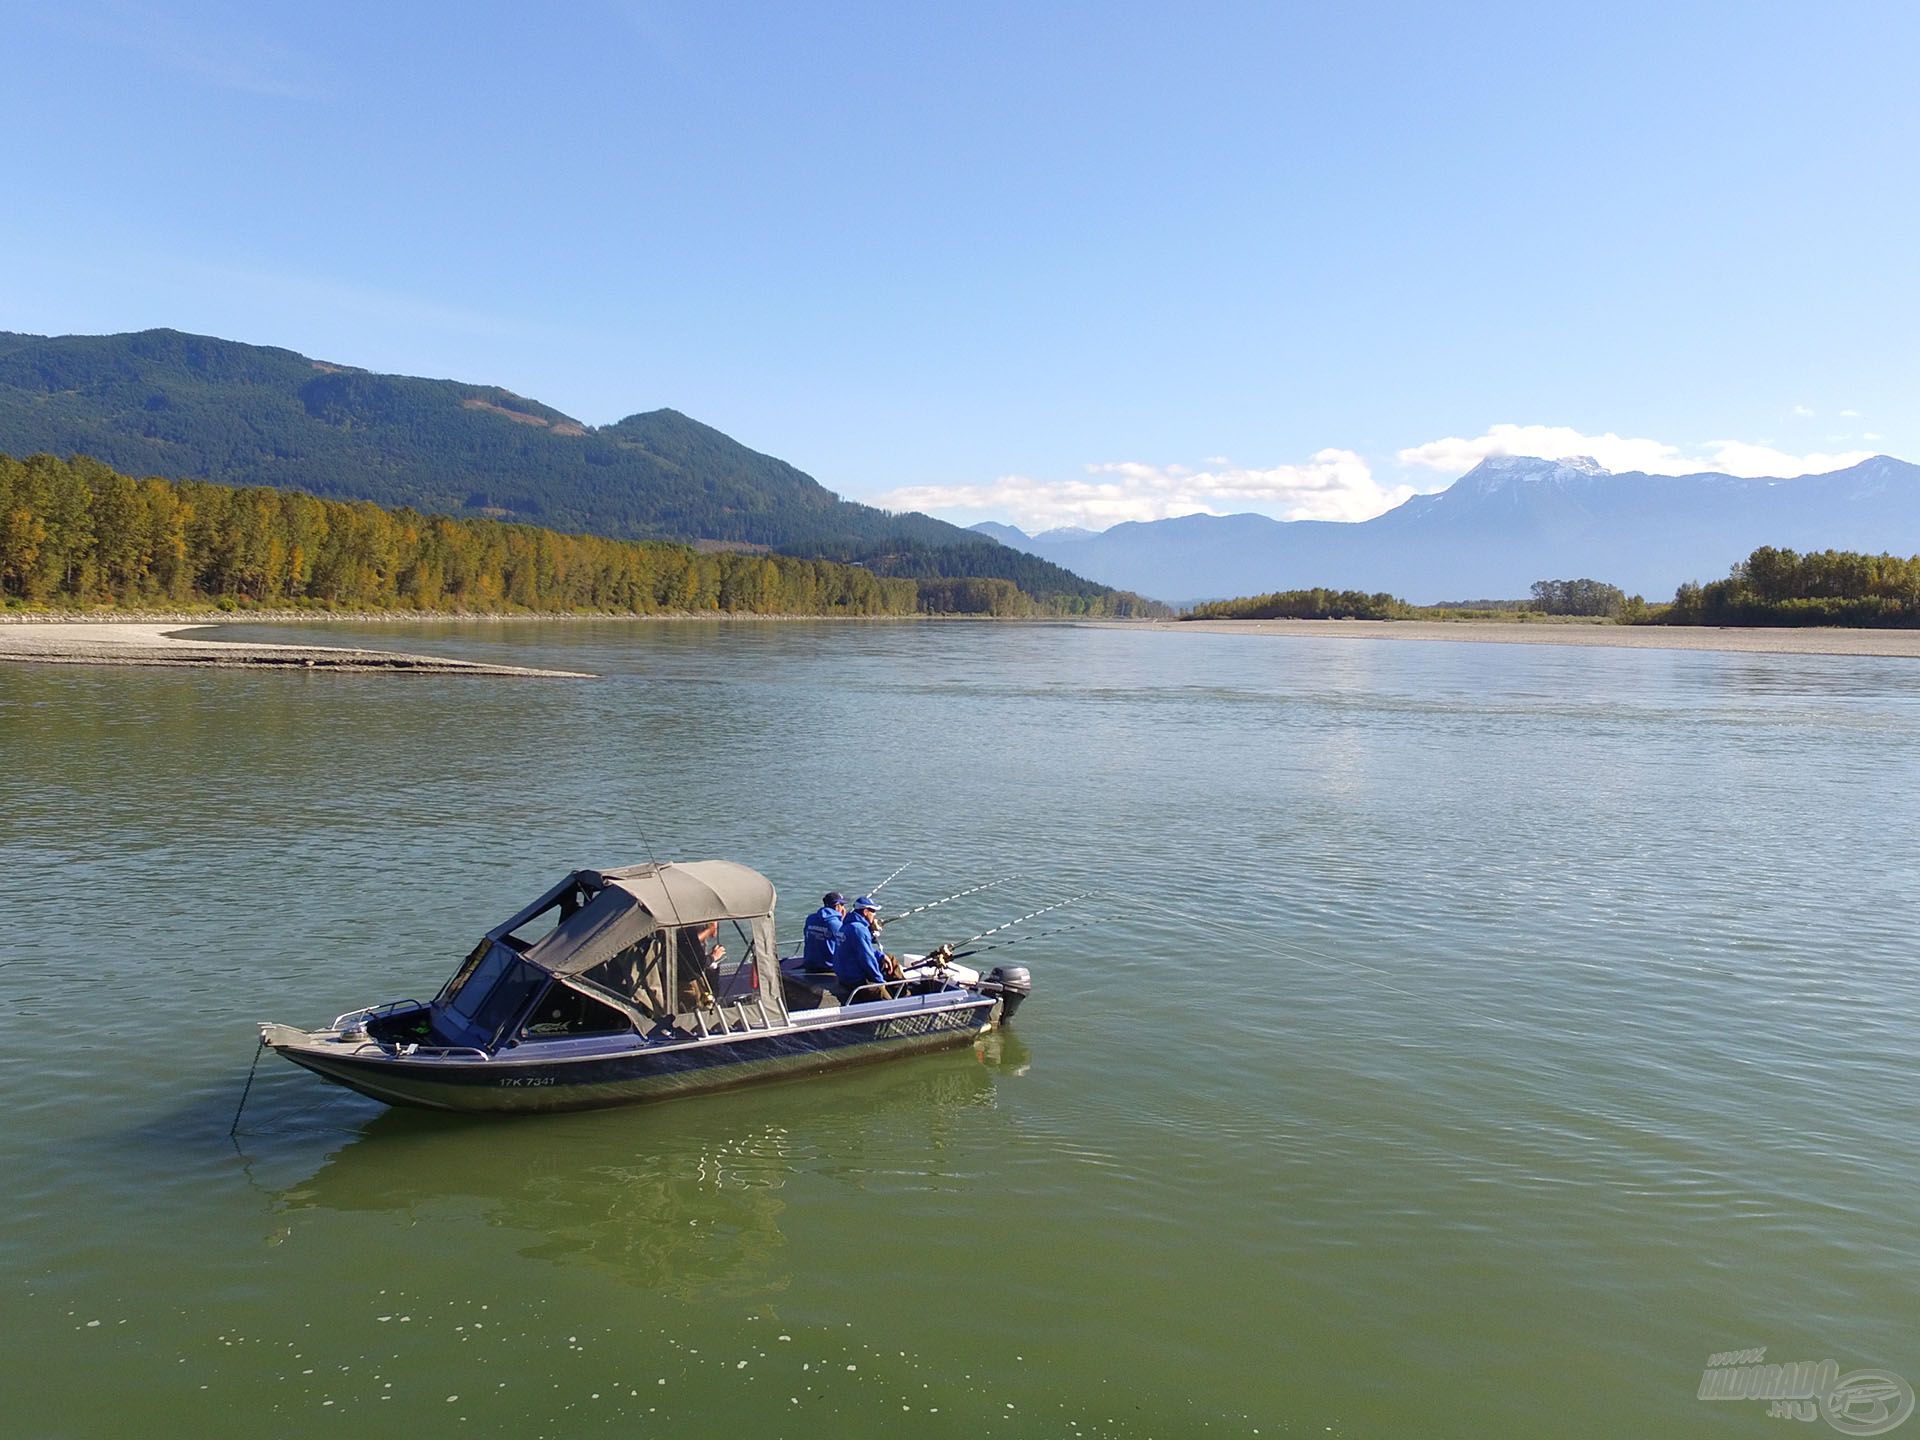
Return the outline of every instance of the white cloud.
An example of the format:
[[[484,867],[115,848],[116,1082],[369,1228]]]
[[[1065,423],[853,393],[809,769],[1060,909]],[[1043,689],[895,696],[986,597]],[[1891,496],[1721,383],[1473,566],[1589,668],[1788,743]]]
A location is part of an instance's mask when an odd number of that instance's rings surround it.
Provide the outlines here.
[[[1839,411],[1839,415],[1843,418],[1856,419],[1863,418],[1862,413],[1856,409],[1847,408]]]
[[[1363,457],[1350,450],[1324,449],[1303,463],[1262,468],[1236,467],[1209,461],[1206,469],[1123,461],[1089,465],[1084,479],[1049,481],[1021,475],[1005,475],[989,484],[903,487],[874,498],[874,503],[896,510],[911,509],[951,516],[1004,519],[1031,533],[1070,524],[1096,530],[1127,521],[1147,521],[1189,514],[1254,510],[1285,519],[1364,520],[1394,507],[1418,491],[1411,485],[1382,486]]]
[[[1767,444],[1728,440],[1710,441],[1690,452],[1676,445],[1648,438],[1623,437],[1611,432],[1592,436],[1566,426],[1496,424],[1476,438],[1448,437],[1398,451],[1400,464],[1459,474],[1491,456],[1518,455],[1554,459],[1589,455],[1610,470],[1672,475],[1717,471],[1745,477],[1789,477],[1840,469],[1870,458],[1871,451],[1791,454]]]
[[[1796,418],[1814,418],[1816,411],[1802,404],[1795,404],[1790,407],[1790,415]]]
[[[1823,473],[1848,467],[1872,457],[1872,451],[1851,451],[1832,453],[1813,452],[1799,455],[1784,452],[1764,443],[1757,444],[1735,441],[1719,441],[1708,444],[1713,454],[1713,462],[1695,467],[1748,477],[1787,477]]]
[[[1588,455],[1610,470],[1640,470],[1658,473],[1682,473],[1670,467],[1680,460],[1678,448],[1652,439],[1627,438],[1611,433],[1591,436],[1566,426],[1497,424],[1475,439],[1448,437],[1398,451],[1400,464],[1448,472],[1464,472],[1488,457],[1515,455],[1554,459]]]

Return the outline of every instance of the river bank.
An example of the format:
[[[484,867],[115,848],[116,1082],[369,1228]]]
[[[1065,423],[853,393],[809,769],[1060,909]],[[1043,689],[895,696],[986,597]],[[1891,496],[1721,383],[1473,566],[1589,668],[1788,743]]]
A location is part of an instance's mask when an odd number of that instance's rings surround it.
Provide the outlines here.
[[[85,665],[121,665],[232,668],[293,668],[363,673],[450,674],[520,678],[595,678],[583,672],[548,670],[463,661],[443,657],[353,648],[230,642],[183,638],[187,631],[215,628],[209,623],[99,621],[49,621],[0,627],[0,661]]]
[[[86,611],[28,610],[0,611],[0,627],[26,625],[114,625],[119,624],[238,625],[416,624],[493,622],[508,623],[593,620],[663,622],[718,621],[843,621],[887,623],[990,620],[1001,617],[966,614],[916,614],[902,615],[763,613],[736,611],[680,611],[655,613],[540,611],[487,612],[481,611],[338,611],[299,609],[246,609],[227,611],[205,607],[201,609],[151,610],[106,609]],[[1075,617],[1007,617],[1023,619],[1069,619]]]
[[[1490,620],[1456,621],[1258,620],[1154,621],[1120,622],[1157,629],[1203,633],[1403,641],[1471,642],[1751,653],[1920,658],[1920,631],[1823,628],[1739,628],[1620,625],[1602,621],[1546,624]]]

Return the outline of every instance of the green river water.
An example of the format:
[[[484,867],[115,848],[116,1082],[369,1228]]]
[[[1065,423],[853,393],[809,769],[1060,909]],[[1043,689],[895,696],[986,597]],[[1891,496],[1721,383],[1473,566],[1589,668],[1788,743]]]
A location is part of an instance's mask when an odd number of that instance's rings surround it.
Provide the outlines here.
[[[1070,626],[582,623],[295,629],[271,635],[601,672],[598,682],[0,666],[0,1433],[13,1436],[425,1434],[539,1436],[1722,1436],[1838,1433],[1769,1416],[1767,1401],[1696,1398],[1710,1354],[1742,1348],[1920,1380],[1920,1067],[1916,1067],[1920,665],[1894,660],[1230,636]],[[1021,878],[888,931],[896,948],[958,937],[1083,889],[1088,926],[1007,953],[1033,969],[1036,993],[1012,1028],[971,1049],[654,1107],[499,1122],[390,1111],[267,1057],[234,1142],[227,1137],[262,1018],[315,1024],[356,1005],[433,991],[480,932],[573,867],[643,861],[737,858],[774,878],[785,937],[824,888],[860,889],[911,859],[887,893],[899,908],[999,875]]]

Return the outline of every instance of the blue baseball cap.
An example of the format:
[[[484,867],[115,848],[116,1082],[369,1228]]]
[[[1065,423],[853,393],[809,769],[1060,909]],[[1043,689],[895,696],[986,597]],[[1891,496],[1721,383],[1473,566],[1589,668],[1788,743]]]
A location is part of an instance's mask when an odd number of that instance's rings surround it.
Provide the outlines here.
[[[845,897],[835,889],[826,893],[823,897],[823,904],[829,906],[838,906],[846,903]]]
[[[859,896],[852,904],[852,908],[856,910],[877,910],[877,905],[871,896]]]

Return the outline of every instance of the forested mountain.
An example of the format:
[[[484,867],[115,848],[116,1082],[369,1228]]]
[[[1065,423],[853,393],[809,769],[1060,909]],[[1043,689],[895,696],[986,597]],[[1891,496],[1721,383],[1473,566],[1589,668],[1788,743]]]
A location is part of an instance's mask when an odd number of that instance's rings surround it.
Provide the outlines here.
[[[163,330],[116,335],[43,337],[0,332],[0,452],[92,456],[123,473],[272,487],[456,516],[495,518],[617,538],[723,542],[868,563],[882,573],[1011,579],[1042,602],[1083,610],[1110,609],[1108,588],[929,516],[887,512],[841,499],[803,472],[670,409],[655,410],[598,429],[500,387],[372,373],[276,349]]]

